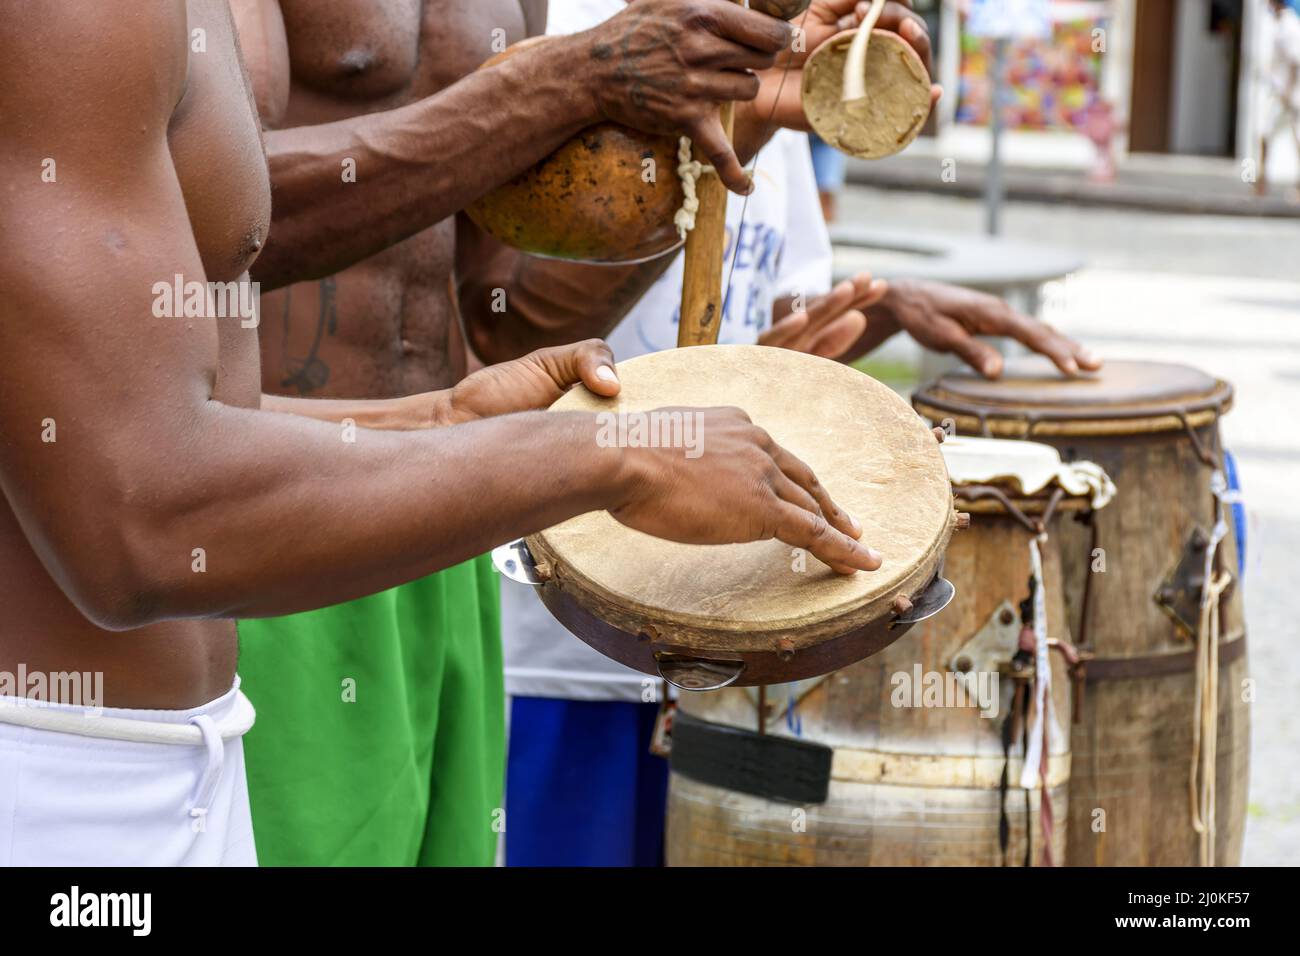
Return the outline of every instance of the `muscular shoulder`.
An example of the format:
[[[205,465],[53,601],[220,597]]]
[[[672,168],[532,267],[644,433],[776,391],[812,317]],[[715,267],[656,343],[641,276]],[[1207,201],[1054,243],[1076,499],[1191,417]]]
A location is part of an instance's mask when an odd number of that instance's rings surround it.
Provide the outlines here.
[[[0,18],[7,26],[0,34],[0,112],[6,116],[6,151],[60,141],[59,133],[76,133],[75,142],[87,149],[96,149],[105,137],[123,137],[125,123],[138,134],[164,136],[166,124],[185,87],[188,51],[188,28],[185,0],[133,0],[129,3],[66,3],[55,0],[0,0]]]

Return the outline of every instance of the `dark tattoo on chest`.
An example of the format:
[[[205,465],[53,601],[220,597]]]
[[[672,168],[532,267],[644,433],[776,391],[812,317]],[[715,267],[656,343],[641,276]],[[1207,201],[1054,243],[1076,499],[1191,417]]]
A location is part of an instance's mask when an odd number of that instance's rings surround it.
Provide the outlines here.
[[[282,320],[283,326],[283,342],[282,351],[285,375],[280,384],[284,388],[296,388],[300,395],[307,395],[325,386],[329,380],[330,369],[318,354],[324,334],[334,335],[337,331],[336,279],[327,277],[319,282],[320,300],[316,327],[312,343],[307,355],[301,358],[291,355],[289,344],[291,317],[290,313],[292,288],[285,289],[285,301]]]

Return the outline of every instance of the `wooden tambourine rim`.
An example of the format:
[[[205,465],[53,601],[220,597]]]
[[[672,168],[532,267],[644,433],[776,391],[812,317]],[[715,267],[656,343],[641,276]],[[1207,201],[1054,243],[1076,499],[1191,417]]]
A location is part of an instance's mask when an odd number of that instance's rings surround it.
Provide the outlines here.
[[[644,621],[636,630],[619,628],[592,612],[575,594],[553,579],[540,586],[540,596],[545,606],[570,632],[607,657],[643,673],[659,675],[661,661],[680,658],[726,665],[741,664],[735,687],[773,684],[814,678],[848,666],[881,651],[905,635],[912,625],[898,624],[888,615],[818,641],[806,635],[774,632],[755,639],[750,647],[703,647],[683,641],[681,631],[661,631]],[[904,593],[915,602],[937,578],[937,569],[918,588]]]
[[[888,617],[898,594],[913,597],[923,591],[937,573],[956,522],[956,512],[950,510],[942,533],[915,568],[900,580],[897,586],[848,611],[831,617],[807,615],[765,625],[751,623],[708,626],[684,620],[668,620],[660,609],[633,605],[587,578],[581,577],[537,535],[527,538],[527,544],[539,567],[550,576],[542,591],[558,589],[598,619],[627,635],[646,635],[666,649],[708,655],[755,653],[777,650],[776,641],[785,637],[796,650],[805,649],[822,641],[842,635]]]

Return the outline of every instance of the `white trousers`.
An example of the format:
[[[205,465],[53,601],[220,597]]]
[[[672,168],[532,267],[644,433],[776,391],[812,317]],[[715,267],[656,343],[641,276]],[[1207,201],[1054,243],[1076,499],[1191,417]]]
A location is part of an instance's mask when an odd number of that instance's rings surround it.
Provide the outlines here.
[[[237,682],[227,694],[203,706],[185,711],[90,708],[0,697],[0,866],[256,866],[241,736],[252,726],[254,711]]]

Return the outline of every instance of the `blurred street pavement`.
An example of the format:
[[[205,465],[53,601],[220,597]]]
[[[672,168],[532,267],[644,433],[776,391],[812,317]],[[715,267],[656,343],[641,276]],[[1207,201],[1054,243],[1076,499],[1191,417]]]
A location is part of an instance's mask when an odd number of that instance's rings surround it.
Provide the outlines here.
[[[1090,182],[1084,170],[1076,167],[1011,165],[1004,170],[1004,184],[1009,199],[1094,206],[1124,209],[1240,216],[1300,217],[1300,200],[1294,186],[1272,185],[1265,196],[1255,196],[1254,186],[1243,181],[1244,168],[1232,159],[1185,156],[1151,156],[1133,155],[1119,163],[1114,183]],[[983,163],[970,159],[952,160],[932,143],[920,140],[915,146],[896,156],[877,161],[850,160],[848,174],[851,182],[880,189],[916,191],[977,198],[983,195],[987,170]],[[955,163],[950,170],[956,181],[945,181],[945,164]]]

